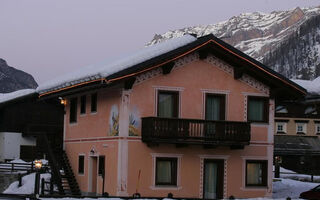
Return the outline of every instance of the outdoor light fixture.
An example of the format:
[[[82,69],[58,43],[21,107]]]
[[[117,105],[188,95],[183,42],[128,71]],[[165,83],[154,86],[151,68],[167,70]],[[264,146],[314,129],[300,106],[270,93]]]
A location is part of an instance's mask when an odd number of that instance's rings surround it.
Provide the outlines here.
[[[36,160],[34,161],[35,167],[38,171],[39,170],[42,168],[42,161],[40,160]]]
[[[275,161],[277,164],[281,164],[282,162],[282,157],[280,156],[275,156]]]
[[[66,105],[67,104],[67,100],[62,98],[63,97],[59,97],[60,102],[62,105]]]

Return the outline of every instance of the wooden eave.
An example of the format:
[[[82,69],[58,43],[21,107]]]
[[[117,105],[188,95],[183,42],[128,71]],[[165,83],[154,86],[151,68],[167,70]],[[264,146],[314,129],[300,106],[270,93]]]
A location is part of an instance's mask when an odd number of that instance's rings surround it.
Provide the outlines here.
[[[195,41],[179,48],[143,62],[108,76],[103,79],[96,80],[89,83],[82,83],[65,88],[60,89],[41,94],[40,97],[55,94],[54,96],[59,96],[60,93],[68,91],[68,93],[73,90],[80,88],[84,88],[88,85],[102,81],[106,83],[98,84],[100,88],[110,84],[118,82],[125,81],[140,74],[165,65],[172,65],[173,62],[184,56],[197,51],[205,58],[208,52],[228,63],[234,67],[240,70],[267,85],[271,88],[271,93],[274,89],[272,96],[280,95],[283,98],[289,97],[289,98],[300,98],[306,95],[306,90],[297,84],[291,81],[282,75],[274,71],[252,58],[235,48],[212,35],[208,35],[199,38]]]

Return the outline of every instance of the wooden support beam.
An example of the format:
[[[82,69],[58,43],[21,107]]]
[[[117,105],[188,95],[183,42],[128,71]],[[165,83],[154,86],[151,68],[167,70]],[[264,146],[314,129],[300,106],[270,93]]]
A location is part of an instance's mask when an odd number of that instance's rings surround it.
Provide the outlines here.
[[[208,55],[209,51],[208,53],[208,50],[200,50],[199,53],[199,59],[202,60],[206,59]]]
[[[187,147],[189,145],[187,144],[181,143],[177,143],[176,146],[176,148],[180,148]]]
[[[205,144],[203,146],[204,149],[213,149],[217,148],[217,145]]]
[[[136,77],[132,77],[128,79],[127,79],[124,84],[124,89],[128,90],[131,89],[132,89],[134,83],[136,79]]]
[[[244,145],[240,144],[238,145],[230,145],[230,149],[244,149]]]
[[[173,68],[175,63],[174,62],[170,62],[166,64],[161,66],[162,70],[162,73],[165,74],[169,74]]]
[[[274,98],[283,92],[283,88],[270,88],[270,98]]]
[[[234,67],[234,79],[240,79],[242,76],[244,72],[244,69],[240,67]]]

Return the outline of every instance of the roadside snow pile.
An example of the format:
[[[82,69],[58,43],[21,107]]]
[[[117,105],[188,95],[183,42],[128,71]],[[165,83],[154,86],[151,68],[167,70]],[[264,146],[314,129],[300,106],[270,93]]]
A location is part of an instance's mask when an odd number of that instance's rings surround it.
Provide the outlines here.
[[[34,192],[35,177],[35,173],[33,173],[22,177],[22,186],[20,187],[18,187],[18,181],[13,182],[3,193],[8,194],[33,194]],[[43,177],[46,181],[49,181],[51,176],[49,173],[45,173],[47,174],[41,174],[40,179],[40,181]],[[41,188],[40,189],[41,191]]]
[[[307,182],[311,182],[311,175],[303,174],[299,174],[291,170],[286,169],[282,167],[280,167],[280,178],[284,178],[289,179],[300,181]],[[313,176],[313,182],[320,183],[320,176]],[[273,171],[275,171],[274,165],[273,167]]]
[[[19,98],[25,96],[30,95],[35,93],[35,89],[22,89],[24,90],[19,90],[14,92],[8,93],[0,93],[0,104],[11,100]]]
[[[289,197],[293,199],[295,199],[299,198],[300,193],[307,191],[317,186],[318,184],[319,183],[304,182],[288,179],[280,179],[280,181],[277,181],[273,183],[273,198],[284,198]]]

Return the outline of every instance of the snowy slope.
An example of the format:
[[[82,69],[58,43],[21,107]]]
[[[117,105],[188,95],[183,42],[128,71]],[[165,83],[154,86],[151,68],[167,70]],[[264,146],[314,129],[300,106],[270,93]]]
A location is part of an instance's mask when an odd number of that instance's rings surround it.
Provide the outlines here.
[[[233,17],[228,20],[215,24],[194,26],[170,31],[160,35],[156,34],[151,42],[146,45],[152,45],[166,40],[172,38],[178,37],[186,33],[195,34],[199,37],[200,36],[206,35],[211,33],[257,60],[262,61],[266,56],[268,54],[281,46],[283,41],[300,31],[300,26],[315,16],[320,15],[320,7],[308,8],[300,8],[298,7],[294,9],[286,11],[276,11],[269,13],[253,12],[255,13],[244,13]],[[286,76],[290,78],[301,78],[300,74],[294,73],[293,71],[293,75],[287,73]],[[269,66],[277,71],[279,67],[270,65]],[[268,64],[280,64],[276,62],[268,62]],[[311,67],[315,68],[315,64],[311,66],[303,66],[306,67]],[[292,70],[297,68],[301,69],[301,67],[295,66]],[[311,79],[317,76],[310,75]],[[319,55],[320,51],[320,47],[317,52]]]

